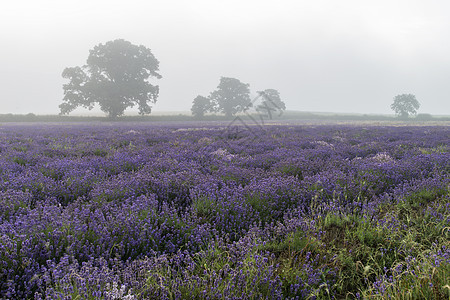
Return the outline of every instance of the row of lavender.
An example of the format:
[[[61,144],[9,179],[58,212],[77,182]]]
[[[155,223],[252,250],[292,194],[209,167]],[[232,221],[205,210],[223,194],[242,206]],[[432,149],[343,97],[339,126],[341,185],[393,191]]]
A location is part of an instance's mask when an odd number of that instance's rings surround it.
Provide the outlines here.
[[[68,125],[6,126],[0,128],[0,298],[28,298],[135,299],[139,298],[168,299],[192,298],[205,299],[268,299],[378,295],[394,292],[389,288],[399,276],[420,263],[403,263],[418,258],[413,247],[421,237],[402,243],[391,239],[396,235],[401,242],[407,237],[411,216],[425,220],[421,226],[428,226],[423,259],[434,259],[434,268],[445,275],[429,279],[430,291],[449,278],[450,251],[448,244],[450,216],[449,212],[450,130],[445,127],[274,126],[237,131],[217,126],[198,128],[136,124],[100,125]],[[356,266],[356,259],[361,263],[361,272],[352,284],[343,284],[349,268]],[[360,251],[354,262],[347,261],[353,248]],[[368,248],[376,249],[377,257],[363,255]]]

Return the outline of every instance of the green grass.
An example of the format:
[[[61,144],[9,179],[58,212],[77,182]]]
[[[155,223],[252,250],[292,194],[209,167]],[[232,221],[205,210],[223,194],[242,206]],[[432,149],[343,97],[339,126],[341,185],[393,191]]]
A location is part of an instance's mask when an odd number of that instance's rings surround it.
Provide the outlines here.
[[[255,251],[251,251],[241,262],[233,264],[231,255],[224,247],[220,246],[213,242],[205,250],[200,252],[193,256],[185,258],[182,263],[176,264],[170,264],[169,261],[162,261],[159,268],[153,271],[148,277],[145,287],[140,291],[138,291],[138,297],[155,299],[157,295],[164,295],[170,299],[217,299],[216,295],[227,295],[239,299],[241,295],[251,291],[255,296],[248,299],[268,299],[271,295],[270,283],[263,280],[265,274],[270,274],[270,262],[262,262],[261,257],[257,255]],[[179,291],[176,295],[172,292],[175,290]],[[240,274],[246,274],[245,278]]]
[[[326,232],[324,241],[332,251],[339,253],[337,261],[340,271],[339,277],[341,281],[337,289],[342,297],[359,293],[369,298],[386,299],[426,299],[449,299],[450,295],[448,288],[443,288],[450,283],[450,272],[449,265],[433,266],[434,262],[431,258],[442,246],[448,247],[450,236],[447,229],[449,216],[448,205],[448,190],[443,189],[433,190],[426,189],[410,195],[403,200],[387,208],[390,214],[386,222],[381,222],[382,218],[376,219],[371,222],[367,219],[353,216],[343,216],[327,215],[319,227]],[[385,294],[375,294],[381,290],[375,288],[377,280],[386,287]],[[430,211],[437,212],[443,215],[442,219],[438,220],[431,215]],[[400,225],[393,230],[389,223]],[[402,272],[394,271],[401,266],[404,268]],[[413,262],[410,258],[417,258]]]
[[[304,268],[298,266],[309,262],[305,259],[306,254],[319,257],[311,266],[322,273],[323,281],[316,285],[307,287],[313,292],[307,297],[315,295],[318,299],[328,299],[330,290],[339,299],[356,299],[357,295],[363,299],[450,299],[450,266],[442,261],[442,255],[436,255],[450,246],[450,230],[448,224],[450,218],[449,192],[448,188],[425,189],[412,193],[397,202],[387,203],[380,207],[375,215],[360,212],[345,214],[330,212],[324,215],[312,216],[311,221],[315,222],[315,234],[298,231],[290,234],[280,240],[271,240],[257,248],[261,251],[268,251],[276,255],[275,263],[278,264],[278,273],[285,287],[285,295],[296,296],[289,293],[288,287],[300,278],[306,281],[307,277]],[[323,283],[330,278],[329,270],[336,270],[335,280],[332,285]]]
[[[217,204],[215,200],[205,197],[199,197],[201,198],[194,199],[192,203],[192,206],[198,217],[202,220],[206,221],[217,207]]]
[[[303,180],[304,178],[303,174],[302,169],[300,166],[292,165],[283,165],[285,166],[280,166],[278,169],[280,172],[287,175],[296,177],[299,180]]]

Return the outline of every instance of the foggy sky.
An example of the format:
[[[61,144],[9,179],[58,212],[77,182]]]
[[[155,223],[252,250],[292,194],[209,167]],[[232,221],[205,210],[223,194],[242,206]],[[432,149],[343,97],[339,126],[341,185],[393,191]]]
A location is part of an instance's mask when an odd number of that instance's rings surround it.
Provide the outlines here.
[[[289,110],[358,113],[393,113],[389,106],[397,94],[414,93],[421,104],[419,113],[450,114],[450,21],[448,17],[450,2],[443,0],[380,0],[376,1],[354,0],[277,1],[237,0],[180,0],[140,1],[82,0],[72,1],[50,0],[3,1],[0,5],[0,58],[1,74],[0,113],[18,113],[57,114],[63,97],[62,86],[66,81],[60,76],[64,68],[84,65],[90,50],[97,44],[120,38],[150,48],[160,63],[161,80],[151,80],[160,86],[160,96],[152,111],[189,111],[193,100],[198,94],[206,96],[216,88],[221,76],[234,77],[249,85],[254,97],[257,91],[270,88],[277,89]],[[73,114],[90,112],[86,109],[78,109]]]

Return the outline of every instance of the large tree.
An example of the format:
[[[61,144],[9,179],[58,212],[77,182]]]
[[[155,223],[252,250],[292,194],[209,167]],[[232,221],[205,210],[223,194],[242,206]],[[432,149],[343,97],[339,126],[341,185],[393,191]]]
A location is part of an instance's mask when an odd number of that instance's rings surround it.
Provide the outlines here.
[[[409,115],[415,115],[420,106],[420,104],[416,98],[415,95],[411,94],[400,94],[402,95],[398,95],[394,98],[394,102],[391,104],[391,108],[396,114],[396,115],[402,118],[408,118]]]
[[[113,118],[123,115],[126,108],[138,105],[139,113],[142,115],[151,113],[151,104],[156,102],[159,92],[159,86],[148,83],[149,77],[162,78],[159,72],[159,63],[150,50],[142,45],[138,46],[122,39],[117,39],[94,47],[90,52],[86,65],[79,67],[70,67],[65,69],[62,74],[63,77],[69,79],[69,83],[63,85],[64,93],[63,103],[59,106],[61,114],[67,114],[80,106],[91,109],[98,103],[102,111],[108,113],[109,117]]]
[[[249,108],[251,104],[249,84],[245,84],[238,80],[238,79],[226,77],[221,77],[220,82],[216,90],[211,93],[210,98],[214,107],[216,111],[224,113],[226,117],[230,117]]]

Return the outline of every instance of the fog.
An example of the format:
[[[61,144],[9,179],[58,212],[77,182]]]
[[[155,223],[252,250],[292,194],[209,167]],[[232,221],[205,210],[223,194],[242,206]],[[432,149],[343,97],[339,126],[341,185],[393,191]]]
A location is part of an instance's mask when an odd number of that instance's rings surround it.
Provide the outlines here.
[[[63,97],[62,85],[67,81],[60,76],[64,68],[84,65],[90,50],[97,44],[120,38],[149,47],[160,62],[160,73],[164,78],[150,81],[160,86],[160,94],[153,112],[189,111],[193,100],[198,94],[206,96],[216,88],[221,76],[234,77],[249,85],[254,96],[258,90],[273,88],[278,90],[288,110],[356,113],[391,114],[390,105],[397,94],[413,93],[422,105],[418,113],[450,114],[450,20],[448,16],[450,1],[391,0],[367,1],[356,0],[276,1],[237,0],[145,1],[95,1],[19,0],[0,3],[1,68],[0,79],[1,84],[0,113],[14,113],[57,114]],[[88,113],[88,109],[79,109],[71,114]]]

